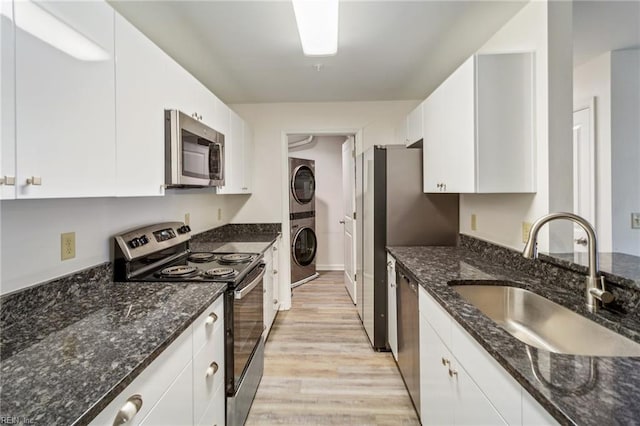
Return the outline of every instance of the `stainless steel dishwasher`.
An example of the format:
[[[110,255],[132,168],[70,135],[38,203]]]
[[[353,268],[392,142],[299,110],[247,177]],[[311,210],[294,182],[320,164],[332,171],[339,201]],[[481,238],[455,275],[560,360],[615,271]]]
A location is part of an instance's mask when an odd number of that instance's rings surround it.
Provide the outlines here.
[[[397,329],[398,335],[398,366],[417,413],[420,415],[420,369],[419,314],[418,284],[410,279],[400,268],[397,273],[397,311],[398,325]]]

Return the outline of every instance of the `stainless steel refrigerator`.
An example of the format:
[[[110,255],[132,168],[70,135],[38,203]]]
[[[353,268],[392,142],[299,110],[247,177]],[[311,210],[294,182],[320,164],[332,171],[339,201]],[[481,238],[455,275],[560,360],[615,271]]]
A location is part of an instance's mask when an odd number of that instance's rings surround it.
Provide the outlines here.
[[[387,291],[386,246],[412,246],[429,245],[452,246],[457,244],[459,225],[459,194],[423,194],[422,149],[409,149],[399,145],[372,147],[356,158],[356,220],[357,226],[356,257],[356,280],[358,312],[373,348],[377,350],[388,350],[387,329]]]

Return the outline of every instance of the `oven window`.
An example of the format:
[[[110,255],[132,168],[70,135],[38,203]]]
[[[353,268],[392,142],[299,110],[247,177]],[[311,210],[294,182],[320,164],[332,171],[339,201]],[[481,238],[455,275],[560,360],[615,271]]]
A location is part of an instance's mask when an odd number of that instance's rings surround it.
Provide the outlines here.
[[[210,179],[210,156],[209,154],[211,142],[206,139],[199,137],[184,129],[181,129],[182,141],[182,175],[204,179]]]
[[[235,389],[237,389],[248,362],[262,334],[264,328],[263,309],[263,282],[261,278],[261,282],[241,299],[234,299],[233,313],[234,347],[234,383]]]

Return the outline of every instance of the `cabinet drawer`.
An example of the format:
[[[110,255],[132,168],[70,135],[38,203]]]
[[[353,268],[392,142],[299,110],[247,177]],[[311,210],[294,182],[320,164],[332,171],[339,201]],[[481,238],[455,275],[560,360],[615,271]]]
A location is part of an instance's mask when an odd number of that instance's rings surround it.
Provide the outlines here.
[[[203,414],[207,407],[212,402],[212,396],[220,389],[224,389],[225,362],[224,355],[224,329],[220,326],[213,334],[205,346],[195,355],[193,365],[193,382],[194,418],[199,419]]]
[[[463,328],[453,321],[451,333],[451,349],[458,361],[463,367],[509,425],[521,425],[521,387],[498,363]]]
[[[198,317],[193,324],[193,353],[195,354],[199,352],[208,342],[212,340],[215,334],[219,329],[223,329],[224,317],[224,297],[222,295]]]
[[[224,426],[226,421],[225,412],[225,404],[226,402],[224,386],[221,386],[215,393],[210,402],[210,403],[201,419],[196,424],[199,426]]]
[[[142,397],[142,405],[139,411],[127,425],[136,425],[149,414],[152,408],[160,399],[163,394],[180,373],[191,360],[192,356],[191,329],[189,328],[184,332],[155,360],[100,413],[90,424],[111,426],[119,411],[127,402],[130,397],[137,394]]]
[[[451,348],[451,317],[427,292],[421,285],[419,288],[419,312],[424,315],[427,320],[443,341],[447,347]]]
[[[185,425],[193,424],[192,383],[192,365],[190,362],[162,396],[155,406],[152,407],[149,413],[140,424],[147,426],[162,426]]]

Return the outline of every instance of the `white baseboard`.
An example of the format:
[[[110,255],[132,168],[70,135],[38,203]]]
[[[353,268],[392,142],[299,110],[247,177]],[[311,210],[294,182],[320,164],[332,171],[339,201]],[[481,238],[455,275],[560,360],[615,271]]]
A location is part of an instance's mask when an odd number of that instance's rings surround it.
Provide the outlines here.
[[[317,264],[316,266],[316,270],[321,271],[343,271],[344,269],[344,265],[342,264],[331,264],[327,265],[321,264]]]

